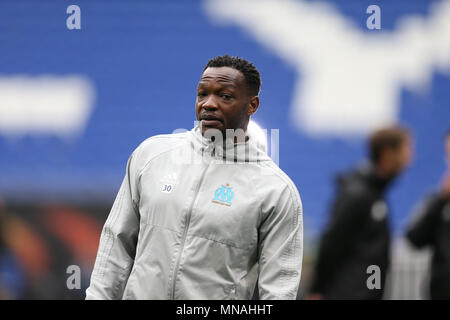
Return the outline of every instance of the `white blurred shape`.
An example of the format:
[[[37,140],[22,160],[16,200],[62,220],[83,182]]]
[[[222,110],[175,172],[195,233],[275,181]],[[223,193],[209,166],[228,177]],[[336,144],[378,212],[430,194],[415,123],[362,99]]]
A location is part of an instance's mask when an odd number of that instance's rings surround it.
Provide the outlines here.
[[[95,96],[95,89],[90,80],[84,76],[77,75],[59,76],[49,75],[37,76],[16,75],[12,76],[0,76],[0,134],[10,137],[20,137],[26,134],[37,135],[46,134],[59,136],[63,138],[71,138],[80,134],[83,130],[91,113]]]
[[[254,139],[255,139],[257,147],[267,153],[267,129],[263,130],[257,123],[252,120],[250,120],[248,124],[247,131],[249,135],[250,136]]]
[[[370,34],[365,33],[343,16],[330,3],[287,0],[205,0],[205,9],[214,22],[230,23],[240,26],[247,31],[258,41],[277,54],[296,69],[300,80],[295,84],[291,110],[294,124],[301,130],[315,136],[328,135],[346,137],[356,134],[363,135],[378,127],[396,122],[398,118],[400,94],[403,88],[422,91],[428,88],[434,70],[450,72],[450,0],[444,0],[434,4],[428,17],[408,15],[400,19],[395,31],[374,31]],[[383,8],[381,8],[381,21],[383,21]],[[361,12],[362,17],[369,17]]]

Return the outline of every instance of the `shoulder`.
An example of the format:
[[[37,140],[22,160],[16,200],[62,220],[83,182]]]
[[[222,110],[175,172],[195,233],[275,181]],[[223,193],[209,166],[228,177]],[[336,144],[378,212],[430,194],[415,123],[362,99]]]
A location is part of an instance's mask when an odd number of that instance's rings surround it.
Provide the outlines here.
[[[272,161],[265,161],[260,163],[261,173],[258,177],[258,183],[259,187],[267,192],[265,193],[271,194],[288,201],[291,201],[294,206],[301,207],[301,200],[299,192],[295,184],[287,174],[281,169]]]
[[[342,213],[348,216],[353,216],[357,215],[361,217],[366,216],[365,214],[361,215],[360,213],[371,213],[375,204],[380,200],[370,189],[364,181],[357,179],[352,179],[338,186],[333,203],[333,211]]]
[[[149,162],[155,159],[164,154],[174,150],[186,144],[188,140],[187,137],[187,131],[182,133],[166,134],[157,135],[150,137],[145,140],[135,149],[130,157],[135,164],[135,167],[141,169],[145,167]]]
[[[167,150],[184,142],[187,140],[187,132],[181,132],[183,133],[164,134],[156,135],[148,138],[142,142],[140,144],[134,151],[140,153],[151,152],[155,152]]]
[[[344,197],[348,200],[352,200],[357,202],[361,201],[366,202],[374,199],[374,194],[371,188],[365,180],[356,172],[352,172],[347,174],[339,176],[337,180],[337,192],[338,196]]]
[[[434,192],[429,194],[420,202],[419,203],[414,210],[418,215],[423,214],[437,214],[446,207],[446,205],[450,203],[448,199],[443,198],[442,195],[437,192]]]
[[[347,197],[352,199],[359,200],[368,200],[372,198],[373,198],[372,192],[371,192],[370,188],[367,187],[367,185],[359,181],[353,181],[347,185],[342,187],[341,189],[341,193],[345,194]]]

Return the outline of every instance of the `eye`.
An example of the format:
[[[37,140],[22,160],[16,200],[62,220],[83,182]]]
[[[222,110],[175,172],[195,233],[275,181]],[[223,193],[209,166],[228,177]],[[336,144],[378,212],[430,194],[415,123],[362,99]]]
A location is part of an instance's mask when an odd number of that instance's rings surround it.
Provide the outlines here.
[[[228,94],[221,94],[221,97],[226,100],[229,100],[233,98],[234,97]]]
[[[206,96],[206,93],[202,92],[198,92],[197,95],[197,97],[202,98]]]

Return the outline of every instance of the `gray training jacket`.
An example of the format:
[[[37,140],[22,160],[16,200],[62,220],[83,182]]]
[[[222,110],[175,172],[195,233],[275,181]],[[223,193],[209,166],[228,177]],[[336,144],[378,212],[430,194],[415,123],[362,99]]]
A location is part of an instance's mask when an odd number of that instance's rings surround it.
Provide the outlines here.
[[[230,138],[223,146],[204,137],[198,126],[188,132],[155,136],[146,140],[136,149],[128,160],[126,174],[110,213],[102,231],[98,252],[86,299],[251,299],[258,279],[260,299],[296,299],[301,273],[303,246],[302,204],[297,189],[293,183],[266,154],[251,135],[245,143],[232,143]]]

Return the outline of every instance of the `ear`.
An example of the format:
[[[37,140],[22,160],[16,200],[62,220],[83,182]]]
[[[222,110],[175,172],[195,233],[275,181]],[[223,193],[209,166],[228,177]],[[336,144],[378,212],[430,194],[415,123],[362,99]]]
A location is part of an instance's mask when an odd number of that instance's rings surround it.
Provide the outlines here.
[[[257,110],[259,106],[259,98],[258,96],[254,96],[250,98],[247,109],[247,115],[250,116],[254,114]]]

